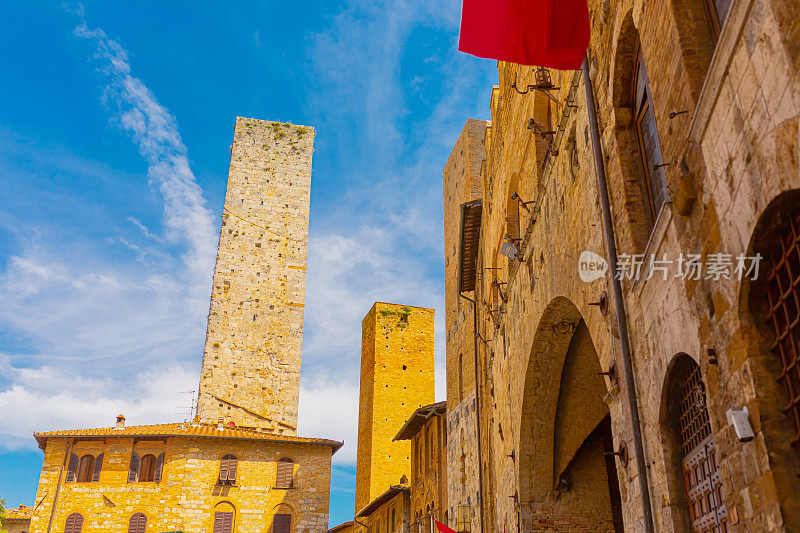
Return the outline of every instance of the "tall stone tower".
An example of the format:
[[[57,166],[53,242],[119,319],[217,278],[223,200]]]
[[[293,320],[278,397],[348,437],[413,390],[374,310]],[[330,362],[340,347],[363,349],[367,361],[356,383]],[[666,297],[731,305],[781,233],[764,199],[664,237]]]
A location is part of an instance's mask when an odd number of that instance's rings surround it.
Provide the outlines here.
[[[198,400],[198,419],[204,423],[228,422],[286,435],[296,435],[303,326],[312,157],[314,128],[238,117],[236,122],[217,259],[214,276]]]
[[[475,299],[474,284],[461,283],[461,264],[470,269],[469,245],[468,216],[463,204],[472,204],[482,198],[481,169],[485,159],[485,140],[488,122],[468,118],[443,169],[443,206],[444,210],[446,339],[447,419],[448,442],[447,453],[447,502],[456,510],[480,501],[478,438],[478,418],[476,388],[474,310],[470,302],[461,297],[461,291],[471,299]],[[481,531],[480,512],[470,516],[472,531]],[[487,435],[483,434],[484,451],[489,449]]]
[[[362,344],[355,508],[356,514],[371,501],[383,493],[392,485],[397,485],[403,475],[410,479],[410,441],[392,442],[393,437],[417,408],[434,402],[434,309],[423,308],[376,302],[362,322]]]

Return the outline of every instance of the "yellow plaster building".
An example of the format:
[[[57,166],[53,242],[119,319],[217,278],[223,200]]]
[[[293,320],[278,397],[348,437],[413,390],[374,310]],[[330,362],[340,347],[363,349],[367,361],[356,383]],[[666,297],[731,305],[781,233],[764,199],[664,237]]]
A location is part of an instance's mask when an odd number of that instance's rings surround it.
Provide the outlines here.
[[[168,531],[277,533],[281,531],[324,531],[327,527],[331,455],[342,445],[336,441],[277,435],[232,427],[217,427],[201,424],[168,424],[125,427],[121,424],[117,427],[86,430],[53,431],[34,435],[45,455],[30,532],[78,531],[85,533],[116,531]]]
[[[44,432],[34,435],[45,456],[29,533],[98,533],[112,531],[135,533],[171,531],[222,533],[301,533],[327,531],[332,455],[343,443],[296,436],[308,232],[310,179],[314,132],[313,128],[237,117],[213,286],[198,400],[198,413],[193,422],[127,427],[121,414],[115,427]]]

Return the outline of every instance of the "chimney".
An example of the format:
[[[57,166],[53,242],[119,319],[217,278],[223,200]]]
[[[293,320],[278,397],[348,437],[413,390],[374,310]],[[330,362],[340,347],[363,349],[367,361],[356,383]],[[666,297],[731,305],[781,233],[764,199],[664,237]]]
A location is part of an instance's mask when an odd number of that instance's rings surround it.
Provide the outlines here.
[[[120,430],[125,428],[125,419],[124,415],[121,414],[117,416],[115,429],[116,429]]]

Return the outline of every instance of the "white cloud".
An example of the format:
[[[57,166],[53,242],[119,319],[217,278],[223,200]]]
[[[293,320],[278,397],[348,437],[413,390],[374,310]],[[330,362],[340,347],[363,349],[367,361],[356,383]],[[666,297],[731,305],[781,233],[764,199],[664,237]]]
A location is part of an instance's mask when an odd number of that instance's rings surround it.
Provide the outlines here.
[[[106,379],[85,379],[69,375],[49,366],[33,369],[16,370],[15,384],[9,389],[0,392],[0,424],[3,448],[7,450],[30,448],[35,444],[31,436],[33,432],[54,429],[90,428],[113,426],[117,414],[125,414],[127,424],[150,424],[184,420],[188,416],[176,413],[188,400],[179,392],[193,389],[199,376],[195,369],[178,365],[170,367],[150,370],[131,377],[132,382],[127,395],[121,396],[116,392],[118,376],[110,376]]]
[[[110,424],[117,413],[123,412],[132,424],[179,420],[178,405],[189,403],[179,392],[196,388],[217,238],[214,221],[192,171],[175,119],[157,100],[140,79],[133,76],[126,51],[100,29],[89,29],[82,20],[75,30],[75,35],[95,45],[94,63],[103,80],[103,100],[112,112],[112,120],[129,134],[147,163],[149,181],[160,193],[163,204],[162,235],[156,234],[134,217],[127,235],[110,228],[107,237],[93,240],[65,229],[48,227],[45,221],[26,223],[0,212],[1,225],[17,237],[22,250],[8,259],[0,277],[0,292],[5,296],[0,311],[0,322],[23,346],[0,356],[0,448],[32,447],[31,431]],[[0,154],[6,172],[62,172],[78,178],[134,180],[101,163],[83,160],[58,147],[43,147],[0,129],[4,144]],[[87,207],[64,195],[58,202],[76,202],[76,211]],[[180,262],[174,259],[176,249],[181,253]],[[81,8],[73,12],[83,20]]]
[[[358,387],[346,382],[316,382],[307,387],[301,387],[299,410],[298,434],[308,436],[344,441],[345,445],[334,457],[334,462],[341,464],[354,464],[356,456],[357,428],[358,422],[358,402],[359,392]]]
[[[97,69],[105,79],[104,99],[114,111],[116,120],[131,136],[148,164],[148,176],[158,187],[164,198],[164,224],[167,238],[171,243],[188,243],[188,249],[182,256],[189,276],[191,294],[198,305],[208,297],[217,238],[213,218],[189,164],[186,147],[182,142],[175,118],[160,103],[140,79],[132,76],[127,52],[101,29],[89,29],[83,19],[75,29],[75,35],[93,42],[96,48],[94,58]]]

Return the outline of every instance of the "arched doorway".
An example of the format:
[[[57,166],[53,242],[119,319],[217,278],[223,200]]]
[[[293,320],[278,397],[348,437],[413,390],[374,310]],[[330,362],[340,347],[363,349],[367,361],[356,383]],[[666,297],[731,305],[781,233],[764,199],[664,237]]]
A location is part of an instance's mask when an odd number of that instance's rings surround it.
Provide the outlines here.
[[[523,532],[546,529],[555,521],[566,529],[614,532],[623,531],[621,500],[614,456],[606,454],[614,449],[609,409],[604,399],[607,390],[599,360],[588,329],[576,307],[567,298],[556,298],[548,305],[537,328],[528,363],[521,413],[519,451],[520,518]]]
[[[727,510],[724,502],[721,479],[718,467],[717,454],[708,414],[706,391],[698,364],[688,354],[679,354],[671,361],[663,391],[661,422],[663,431],[665,454],[668,460],[667,475],[672,504],[673,518],[676,528],[683,531],[704,532],[728,532]]]

